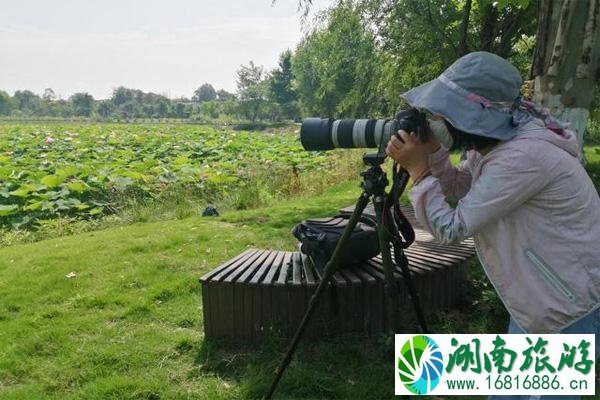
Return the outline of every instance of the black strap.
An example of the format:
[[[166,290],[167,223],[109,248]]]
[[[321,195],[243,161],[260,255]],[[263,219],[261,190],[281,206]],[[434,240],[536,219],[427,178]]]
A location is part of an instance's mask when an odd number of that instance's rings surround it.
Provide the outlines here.
[[[396,163],[394,163],[392,173],[393,183],[385,201],[385,206],[386,210],[391,208],[391,214],[398,229],[400,235],[396,235],[391,232],[389,232],[395,245],[396,245],[403,249],[407,248],[415,241],[415,233],[412,226],[402,211],[399,204],[399,200],[407,185],[410,177],[407,171]],[[382,221],[385,227],[387,221]]]

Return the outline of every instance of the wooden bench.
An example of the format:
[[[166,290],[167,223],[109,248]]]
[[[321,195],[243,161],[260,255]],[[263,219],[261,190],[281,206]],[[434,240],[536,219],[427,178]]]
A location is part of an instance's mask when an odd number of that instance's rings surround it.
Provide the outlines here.
[[[205,337],[244,341],[261,340],[273,334],[287,337],[293,334],[307,307],[310,298],[320,280],[320,271],[309,265],[303,265],[299,252],[254,249],[250,248],[234,258],[224,263],[201,278]],[[372,336],[386,330],[383,288],[384,278],[381,260],[378,256],[359,265],[345,266],[335,273],[332,283],[325,294],[306,332],[306,336],[325,336],[351,332]],[[464,262],[475,254],[473,243],[469,240],[459,245],[443,245],[436,243],[432,236],[416,226],[416,242],[405,251],[415,284],[420,294],[424,310],[429,313],[455,306],[461,297],[461,284],[464,279]],[[395,276],[401,289],[400,306],[412,314],[412,306],[406,292],[399,267],[395,267]],[[411,208],[403,208],[408,217],[414,220]],[[341,212],[352,212],[349,208]]]

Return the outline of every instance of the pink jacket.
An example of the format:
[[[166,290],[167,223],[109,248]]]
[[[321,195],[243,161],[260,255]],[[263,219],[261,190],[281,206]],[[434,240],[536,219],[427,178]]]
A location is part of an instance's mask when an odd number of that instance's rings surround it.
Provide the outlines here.
[[[442,243],[455,243],[473,235],[479,258],[485,271],[510,314],[525,331],[531,333],[550,333],[557,332],[599,307],[600,291],[600,198],[589,177],[578,160],[579,150],[574,133],[566,131],[562,136],[546,129],[537,119],[524,125],[513,139],[501,143],[483,157],[476,151],[469,151],[466,159],[456,168],[451,165],[446,151],[440,150],[430,156],[432,175],[411,189],[410,198],[418,220]],[[453,209],[446,201],[446,197],[459,201]]]

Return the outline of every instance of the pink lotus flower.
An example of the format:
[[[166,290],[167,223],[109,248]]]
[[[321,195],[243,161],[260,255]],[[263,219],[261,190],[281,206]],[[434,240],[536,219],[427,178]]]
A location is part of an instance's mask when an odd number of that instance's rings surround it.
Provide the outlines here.
[[[51,144],[56,140],[52,138],[53,137],[47,136],[45,139],[45,143],[47,144]]]

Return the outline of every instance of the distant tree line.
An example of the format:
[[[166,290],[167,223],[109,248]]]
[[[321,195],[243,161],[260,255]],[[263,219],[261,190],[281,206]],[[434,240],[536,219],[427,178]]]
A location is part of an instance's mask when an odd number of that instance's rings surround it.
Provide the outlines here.
[[[66,100],[58,99],[50,88],[40,96],[26,90],[16,92],[12,96],[0,91],[0,115],[68,117],[72,116],[112,118],[187,118],[199,120],[235,119],[257,121],[295,120],[310,115],[338,117],[390,116],[403,105],[400,93],[435,77],[460,56],[472,51],[485,50],[510,59],[526,77],[530,70],[535,46],[539,4],[538,0],[340,0],[315,20],[302,40],[293,50],[286,50],[280,55],[277,67],[269,71],[251,61],[237,70],[236,93],[216,89],[209,83],[201,85],[190,98],[170,99],[162,95],[121,87],[115,89],[110,99],[97,101],[88,93],[77,93]],[[310,4],[310,0],[300,0],[301,4]]]
[[[223,89],[217,90],[209,83],[205,83],[195,90],[191,98],[179,98],[171,99],[163,95],[124,87],[115,88],[110,99],[97,100],[89,93],[75,93],[67,99],[60,99],[51,88],[46,89],[41,96],[29,90],[17,90],[11,97],[7,92],[0,90],[0,116],[8,116],[20,118],[45,117],[65,118],[76,117],[92,117],[110,119],[155,118],[159,119],[170,118],[204,120],[209,121],[218,119],[257,120],[277,121],[294,119],[299,116],[295,92],[292,88],[292,51],[286,51],[280,57],[279,67],[269,72],[250,61],[249,65],[242,65],[237,73],[237,93],[231,93]]]

